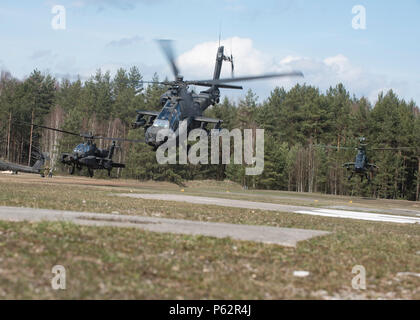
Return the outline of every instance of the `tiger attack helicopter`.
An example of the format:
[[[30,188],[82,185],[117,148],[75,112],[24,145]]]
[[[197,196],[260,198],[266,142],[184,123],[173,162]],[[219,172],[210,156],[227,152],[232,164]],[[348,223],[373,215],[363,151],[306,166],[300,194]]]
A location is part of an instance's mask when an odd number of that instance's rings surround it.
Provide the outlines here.
[[[187,135],[191,130],[200,128],[207,131],[207,124],[214,124],[214,129],[220,130],[223,120],[208,118],[203,116],[204,111],[211,106],[220,102],[220,89],[236,89],[240,90],[244,87],[228,84],[230,83],[263,79],[293,77],[303,77],[302,73],[298,71],[294,71],[285,73],[274,73],[256,76],[237,77],[233,77],[234,65],[232,54],[230,57],[224,55],[224,46],[219,46],[217,53],[213,79],[205,80],[185,81],[180,74],[179,69],[175,61],[175,57],[171,41],[167,40],[158,40],[160,46],[171,67],[175,80],[171,81],[161,82],[143,81],[143,83],[159,84],[168,86],[170,88],[160,97],[160,107],[162,108],[160,112],[152,111],[137,111],[138,114],[135,123],[131,126],[136,129],[144,126],[145,134],[145,142],[156,150],[159,146],[165,142],[158,138],[158,134],[161,130],[166,131],[170,130],[176,134],[178,140],[180,132],[180,123],[186,122]],[[222,67],[224,61],[230,62],[232,69],[232,78],[220,79]],[[197,94],[188,90],[190,85],[205,87],[210,88]]]
[[[322,148],[340,150],[357,150],[357,154],[355,158],[355,162],[349,162],[342,165],[350,174],[348,177],[349,182],[355,174],[360,176],[362,183],[365,177],[370,184],[371,178],[375,171],[379,169],[377,165],[370,163],[367,154],[368,145],[364,136],[359,139],[359,145],[356,147],[338,147],[334,146],[318,145],[314,147]],[[370,151],[384,151],[405,150],[416,149],[412,147],[400,147],[398,148],[369,148]]]
[[[86,141],[83,143],[78,145],[74,148],[72,153],[63,153],[61,156],[61,163],[69,167],[69,172],[72,176],[76,170],[81,171],[83,167],[87,167],[88,173],[90,177],[94,177],[94,170],[108,170],[108,176],[110,176],[113,168],[125,168],[125,164],[117,163],[112,160],[115,151],[118,147],[115,142],[131,142],[135,143],[144,141],[119,138],[96,136],[91,133],[87,134],[82,134],[44,126],[40,125],[32,125],[35,127],[54,131],[75,136],[81,137]],[[104,140],[113,141],[109,149],[99,149],[94,142],[94,140]]]

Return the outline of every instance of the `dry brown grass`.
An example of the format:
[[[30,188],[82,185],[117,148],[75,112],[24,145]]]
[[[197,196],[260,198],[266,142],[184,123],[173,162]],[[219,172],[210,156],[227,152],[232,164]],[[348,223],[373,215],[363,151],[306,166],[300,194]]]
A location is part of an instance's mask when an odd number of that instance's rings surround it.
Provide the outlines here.
[[[327,218],[285,213],[197,205],[182,203],[110,197],[110,192],[182,192],[177,185],[126,181],[106,181],[104,186],[99,181],[80,178],[57,178],[47,180],[32,176],[2,177],[0,179],[0,205],[96,212],[167,217],[193,220],[303,228],[333,231],[331,235],[300,243],[296,249],[232,240],[153,233],[134,229],[121,229],[105,227],[83,227],[65,223],[22,223],[0,222],[0,298],[59,299],[63,298],[182,299],[254,299],[359,298],[420,299],[420,279],[413,276],[396,276],[400,272],[420,273],[420,227],[416,225],[403,225]],[[184,190],[187,194],[212,196],[217,192],[227,197],[246,197],[238,186],[220,184],[210,185],[206,183],[191,186]],[[63,264],[68,270],[68,290],[61,292],[52,291],[50,284],[52,265]],[[356,265],[363,265],[367,271],[367,291],[358,291],[351,288],[352,268]],[[275,192],[255,192],[256,197],[267,198],[286,194]],[[306,278],[294,278],[294,270],[307,270],[311,274]],[[333,197],[327,196],[325,201],[333,201]],[[302,195],[311,198],[319,195]],[[348,200],[337,198],[337,202]]]

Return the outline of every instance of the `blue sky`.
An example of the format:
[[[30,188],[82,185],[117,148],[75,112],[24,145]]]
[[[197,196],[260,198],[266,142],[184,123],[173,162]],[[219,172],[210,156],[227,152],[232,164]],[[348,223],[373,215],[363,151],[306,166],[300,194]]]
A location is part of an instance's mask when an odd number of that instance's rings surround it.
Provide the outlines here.
[[[407,100],[420,101],[420,0],[389,1],[369,0],[317,0],[150,0],[22,0],[18,1],[2,0],[0,6],[0,68],[10,71],[14,76],[22,78],[36,68],[47,71],[56,76],[74,78],[78,75],[85,79],[99,68],[113,72],[120,67],[138,66],[146,79],[150,79],[156,70],[160,77],[170,76],[170,71],[154,40],[159,38],[174,39],[181,71],[188,79],[211,78],[220,28],[222,32],[222,41],[229,54],[231,50],[236,58],[236,69],[238,75],[296,69],[303,71],[306,78],[302,80],[269,81],[246,83],[245,88],[253,88],[263,101],[276,85],[289,87],[298,82],[318,86],[323,90],[340,82],[359,97],[363,95],[374,101],[379,91],[393,89]],[[54,15],[50,12],[54,5],[63,5],[66,9],[66,30],[53,30],[50,23]],[[367,30],[354,30],[352,26],[352,8],[356,5],[362,5],[366,8]],[[229,76],[228,67],[224,75]],[[228,96],[234,93],[224,91]]]

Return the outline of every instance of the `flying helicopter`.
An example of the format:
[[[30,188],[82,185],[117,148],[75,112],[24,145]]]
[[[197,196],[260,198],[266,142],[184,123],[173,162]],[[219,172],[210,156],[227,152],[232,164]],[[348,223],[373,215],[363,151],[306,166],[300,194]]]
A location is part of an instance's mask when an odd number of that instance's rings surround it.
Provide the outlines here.
[[[165,142],[158,139],[158,133],[162,130],[172,130],[179,138],[179,130],[180,124],[185,120],[187,125],[186,129],[188,134],[191,130],[199,128],[207,130],[207,124],[214,124],[214,129],[220,130],[223,120],[208,118],[203,116],[204,111],[209,107],[220,102],[220,89],[236,89],[240,90],[244,87],[228,84],[230,83],[263,79],[293,77],[303,77],[303,73],[296,71],[281,73],[274,73],[256,76],[233,77],[234,65],[233,55],[227,57],[224,53],[224,46],[219,46],[217,53],[213,79],[209,80],[204,80],[186,81],[180,74],[179,69],[175,61],[174,51],[170,40],[158,40],[160,46],[171,67],[172,72],[175,78],[174,81],[161,82],[143,81],[143,83],[154,83],[168,86],[170,88],[160,97],[160,107],[162,108],[160,112],[152,111],[137,111],[137,117],[135,123],[131,126],[135,129],[144,127],[146,144],[153,146],[155,150]],[[220,79],[222,67],[224,61],[231,62],[232,78]],[[208,87],[208,89],[197,94],[189,90],[189,85]]]
[[[354,162],[349,162],[342,165],[350,174],[348,177],[349,182],[355,174],[360,176],[362,183],[365,177],[370,184],[371,178],[375,171],[380,168],[376,165],[370,162],[367,153],[368,145],[365,137],[359,137],[359,145],[356,147],[343,147],[320,145],[315,146],[321,148],[333,149],[338,150],[356,150],[357,154]],[[398,148],[369,148],[370,151],[384,151],[403,150],[416,149],[411,147],[400,147]]]
[[[74,148],[72,153],[63,153],[61,156],[61,163],[69,167],[69,172],[72,176],[75,172],[75,170],[81,171],[83,167],[87,167],[89,176],[94,177],[94,170],[108,170],[108,176],[110,176],[113,168],[125,168],[125,164],[117,163],[112,160],[115,151],[118,147],[115,142],[142,142],[144,141],[119,138],[96,136],[91,133],[87,134],[77,133],[35,124],[32,126],[40,128],[54,131],[75,136],[81,137],[86,141],[78,145]],[[106,140],[113,141],[109,149],[101,149],[96,146],[94,140]]]

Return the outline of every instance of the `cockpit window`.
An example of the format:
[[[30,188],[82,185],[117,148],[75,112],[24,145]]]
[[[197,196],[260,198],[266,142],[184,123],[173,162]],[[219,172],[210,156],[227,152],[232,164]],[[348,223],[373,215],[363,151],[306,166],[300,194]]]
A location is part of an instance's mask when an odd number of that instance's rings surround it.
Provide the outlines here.
[[[153,125],[154,127],[158,127],[166,129],[169,128],[169,122],[168,120],[164,120],[159,119],[155,120]]]
[[[181,113],[180,109],[180,105],[178,102],[177,104],[172,110],[172,114],[171,121],[170,125],[173,131],[175,131],[178,127],[180,119],[180,113]]]
[[[154,123],[153,126],[167,129],[169,127],[174,131],[178,128],[178,124],[180,119],[180,104],[176,102],[176,105],[172,104],[171,101],[167,101],[164,108],[163,109]]]
[[[364,155],[360,153],[356,156],[356,161],[359,162],[364,162],[365,160],[365,155]]]
[[[75,154],[76,153],[82,154],[90,152],[91,148],[91,146],[86,144],[79,144],[74,150]]]
[[[170,121],[172,105],[171,107],[171,102],[172,101],[168,100],[165,105],[158,117],[159,120],[166,120]]]
[[[355,167],[358,169],[360,169],[364,167],[365,165],[366,159],[366,155],[362,153],[359,153],[358,155],[357,153]]]

